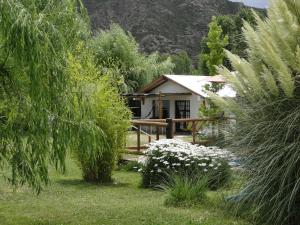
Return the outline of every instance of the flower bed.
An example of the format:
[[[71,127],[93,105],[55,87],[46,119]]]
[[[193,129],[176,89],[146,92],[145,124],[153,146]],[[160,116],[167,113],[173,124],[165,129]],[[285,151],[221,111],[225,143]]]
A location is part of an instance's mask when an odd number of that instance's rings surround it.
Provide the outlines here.
[[[177,173],[184,173],[185,175],[189,175],[197,173],[200,176],[207,176],[209,180],[209,189],[217,189],[227,183],[230,177],[230,167],[228,162],[233,156],[230,152],[216,147],[208,147],[195,145],[176,139],[169,140],[162,140],[149,144],[146,152],[146,156],[140,159],[140,163],[143,165],[141,170],[143,178],[143,187],[155,187],[167,181],[170,174]]]

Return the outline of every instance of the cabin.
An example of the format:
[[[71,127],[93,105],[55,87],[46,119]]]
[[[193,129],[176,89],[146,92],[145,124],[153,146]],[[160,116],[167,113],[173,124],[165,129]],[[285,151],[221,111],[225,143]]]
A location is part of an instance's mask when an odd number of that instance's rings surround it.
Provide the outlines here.
[[[128,102],[133,114],[133,119],[144,119],[187,118],[199,118],[199,109],[202,104],[207,104],[208,95],[206,94],[205,87],[213,83],[218,83],[223,84],[222,87],[217,94],[222,97],[235,97],[236,93],[225,81],[225,79],[220,75],[213,76],[187,75],[162,75],[157,79],[148,84],[136,93],[127,94]]]

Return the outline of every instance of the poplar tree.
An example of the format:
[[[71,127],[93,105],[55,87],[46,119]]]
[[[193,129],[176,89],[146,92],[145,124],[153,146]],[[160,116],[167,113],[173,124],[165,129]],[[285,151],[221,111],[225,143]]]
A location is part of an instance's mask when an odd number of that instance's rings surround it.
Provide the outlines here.
[[[228,37],[226,34],[224,37],[223,32],[221,26],[218,25],[216,17],[212,17],[212,21],[209,25],[209,31],[208,36],[206,42],[207,48],[208,46],[209,53],[201,55],[200,56],[201,62],[207,66],[209,73],[209,75],[216,75],[217,71],[216,66],[222,65],[224,60],[225,56],[224,48],[228,45]]]

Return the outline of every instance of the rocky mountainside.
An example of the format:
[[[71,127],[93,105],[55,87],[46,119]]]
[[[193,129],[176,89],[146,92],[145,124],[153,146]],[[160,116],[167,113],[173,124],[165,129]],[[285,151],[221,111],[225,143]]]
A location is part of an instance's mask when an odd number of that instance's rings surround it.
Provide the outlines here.
[[[85,6],[87,7],[92,23],[93,30],[102,29],[107,29],[112,22],[120,24],[125,30],[130,31],[140,44],[141,50],[145,52],[149,52],[158,51],[162,53],[173,53],[181,50],[185,50],[192,56],[198,55],[200,48],[200,41],[205,34],[206,36],[208,29],[208,24],[211,20],[212,16],[217,15],[232,14],[237,13],[240,8],[245,6],[243,4],[231,2],[227,0],[84,0]]]

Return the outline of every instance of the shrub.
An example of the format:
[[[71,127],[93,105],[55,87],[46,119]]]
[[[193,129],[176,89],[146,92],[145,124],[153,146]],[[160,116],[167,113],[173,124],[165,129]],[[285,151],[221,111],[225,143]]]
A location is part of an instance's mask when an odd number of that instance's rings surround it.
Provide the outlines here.
[[[230,168],[226,159],[232,158],[232,154],[226,150],[222,150],[216,147],[210,147],[198,146],[179,140],[174,139],[172,140],[163,140],[156,142],[150,144],[148,149],[146,152],[146,156],[143,161],[142,176],[142,185],[145,187],[156,187],[158,186],[168,179],[168,174],[173,173],[183,173],[189,176],[196,174],[200,177],[203,176],[208,176],[209,188],[216,189],[223,186],[229,181],[230,175]]]
[[[82,170],[84,180],[91,182],[111,182],[111,174],[117,160],[120,152],[125,147],[126,135],[129,125],[130,113],[123,100],[120,96],[116,87],[114,86],[109,78],[111,74],[101,75],[98,69],[95,65],[93,56],[83,44],[77,46],[77,50],[78,54],[69,55],[68,60],[68,72],[81,91],[77,98],[87,103],[89,107],[84,110],[80,116],[90,115],[90,120],[86,122],[86,125],[94,124],[98,133],[93,132],[93,136],[88,139],[83,136],[76,138],[79,143],[79,147],[73,150]],[[88,140],[90,144],[86,144]]]
[[[107,182],[111,181],[111,175],[119,155],[122,150],[124,150],[127,131],[129,124],[130,113],[122,99],[120,97],[117,90],[110,83],[106,76],[100,79],[99,84],[92,92],[92,107],[96,115],[96,125],[102,130],[106,137],[107,144],[107,148],[103,149],[103,151],[97,152],[81,151],[80,149],[77,153],[80,164],[83,171],[83,176],[86,181],[101,182]]]
[[[177,207],[184,206],[191,206],[196,205],[205,201],[206,199],[206,193],[208,186],[208,179],[205,177],[200,177],[195,174],[192,176],[184,174],[174,174],[169,176],[169,180],[165,183],[164,189],[167,193],[167,197],[164,203],[168,206],[173,206]]]

